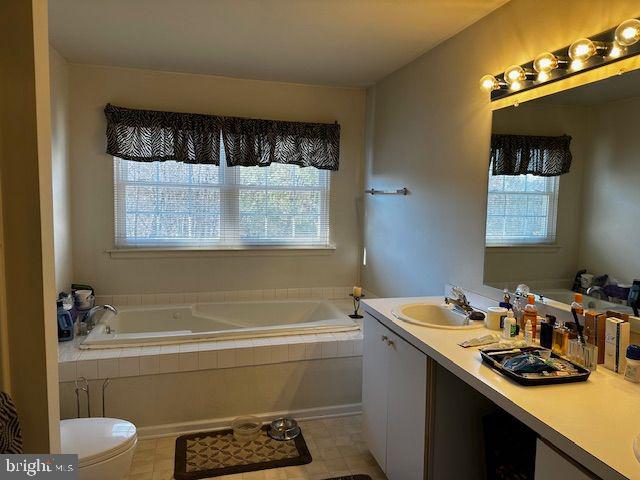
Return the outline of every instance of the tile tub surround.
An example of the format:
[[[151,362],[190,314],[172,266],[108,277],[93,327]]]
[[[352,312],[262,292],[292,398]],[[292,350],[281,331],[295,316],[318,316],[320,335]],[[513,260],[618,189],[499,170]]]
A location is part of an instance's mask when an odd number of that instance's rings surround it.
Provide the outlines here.
[[[128,377],[112,378],[105,392],[106,416],[126,419],[134,423],[142,437],[160,435],[175,432],[202,431],[228,426],[235,417],[249,414],[269,419],[284,415],[293,415],[298,418],[341,413],[355,413],[360,411],[362,363],[361,357],[335,357],[330,358],[228,368],[222,368]],[[77,414],[76,399],[73,382],[60,383],[61,418],[75,418]],[[92,416],[102,416],[102,379],[89,380]],[[86,398],[81,394],[81,416],[86,416]]]
[[[74,342],[64,342],[59,344],[59,382],[72,382],[79,377],[84,377],[88,380],[163,374],[192,371],[241,367],[310,360],[351,357],[358,357],[362,355],[362,331],[350,332],[298,335],[240,340],[224,340],[170,345],[90,350],[79,350]]]
[[[97,291],[96,300],[97,305],[109,304],[116,306],[163,305],[233,301],[250,301],[296,299],[313,299],[350,300],[349,294],[352,293],[353,286],[345,287],[318,287],[298,288],[300,287],[254,290],[224,291],[180,293],[161,293],[104,295]],[[372,293],[363,290],[367,298],[376,298]]]
[[[357,474],[367,474],[374,480],[386,480],[385,475],[379,468],[364,444],[362,436],[362,424],[360,414],[346,416],[302,421],[301,425],[306,442],[313,458],[312,463],[303,466],[287,467],[216,477],[222,480],[317,480]],[[167,436],[159,438],[139,441],[127,480],[168,480],[173,478],[173,466],[176,436]]]

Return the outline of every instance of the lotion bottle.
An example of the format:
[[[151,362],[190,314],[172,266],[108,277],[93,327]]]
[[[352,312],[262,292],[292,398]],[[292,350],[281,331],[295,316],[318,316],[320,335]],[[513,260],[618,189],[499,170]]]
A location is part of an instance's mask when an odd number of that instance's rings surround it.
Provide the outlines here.
[[[526,332],[526,326],[529,321],[531,323],[532,333],[532,339],[536,339],[537,321],[538,313],[535,304],[535,296],[531,294],[528,297],[528,304],[525,306],[524,311],[522,323],[522,329]]]
[[[512,310],[509,310],[506,317],[503,322],[503,328],[502,335],[503,339],[510,339],[515,337],[516,327],[516,319],[514,318],[514,314]]]

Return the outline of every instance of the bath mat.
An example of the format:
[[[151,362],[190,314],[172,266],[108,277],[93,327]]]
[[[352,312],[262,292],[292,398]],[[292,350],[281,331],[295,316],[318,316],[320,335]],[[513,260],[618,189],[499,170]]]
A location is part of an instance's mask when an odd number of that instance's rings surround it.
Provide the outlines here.
[[[302,434],[293,440],[285,441],[272,440],[267,434],[268,426],[264,426],[257,439],[247,443],[241,443],[236,441],[231,430],[213,431],[184,435],[177,438],[176,444],[174,476],[176,480],[193,480],[273,468],[307,464],[311,462],[312,458],[307,447]]]
[[[329,479],[325,479],[328,480],[371,480],[371,477],[368,475],[350,475],[346,476],[336,477]]]

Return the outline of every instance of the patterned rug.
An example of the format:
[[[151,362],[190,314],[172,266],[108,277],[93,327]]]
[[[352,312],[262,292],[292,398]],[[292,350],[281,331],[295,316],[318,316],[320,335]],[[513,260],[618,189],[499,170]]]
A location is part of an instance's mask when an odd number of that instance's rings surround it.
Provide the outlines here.
[[[175,463],[174,476],[176,480],[191,480],[294,465],[300,465],[310,463],[312,459],[302,434],[290,441],[279,441],[271,439],[267,434],[268,425],[261,430],[257,439],[247,443],[240,443],[234,439],[232,430],[227,430],[195,433],[178,437],[176,443]]]
[[[329,479],[325,479],[328,480],[371,480],[371,477],[368,475],[350,475],[348,476],[336,477]]]

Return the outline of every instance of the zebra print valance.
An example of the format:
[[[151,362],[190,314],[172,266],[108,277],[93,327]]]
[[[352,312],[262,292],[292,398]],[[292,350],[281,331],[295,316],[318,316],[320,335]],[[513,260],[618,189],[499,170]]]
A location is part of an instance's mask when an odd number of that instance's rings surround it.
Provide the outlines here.
[[[493,175],[518,175],[529,174],[546,177],[562,175],[570,171],[572,156],[570,149],[571,137],[567,135],[557,136],[540,136],[492,134],[490,158]]]
[[[179,162],[220,165],[222,139],[227,166],[267,166],[273,163],[295,164],[304,167],[310,166],[321,169],[338,170],[339,158],[340,126],[336,123],[332,124],[278,121],[196,114],[132,109],[107,104],[105,111],[107,122],[107,153],[123,159],[145,162],[174,160]]]

